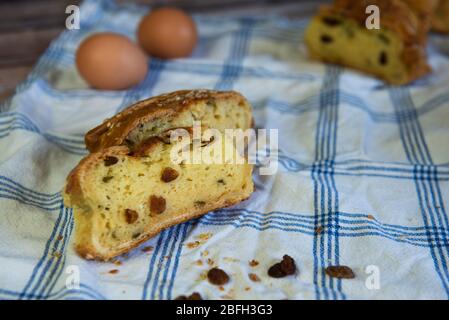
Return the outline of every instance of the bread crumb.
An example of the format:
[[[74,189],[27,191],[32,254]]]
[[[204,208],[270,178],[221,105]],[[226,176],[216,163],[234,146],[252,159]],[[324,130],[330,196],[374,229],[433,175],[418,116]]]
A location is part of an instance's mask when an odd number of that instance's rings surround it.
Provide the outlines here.
[[[53,253],[53,255],[54,257],[59,259],[61,257],[61,253],[57,251]]]
[[[208,271],[203,271],[200,275],[200,280],[206,280],[207,279],[207,275]]]
[[[199,246],[200,246],[201,243],[198,241],[193,241],[195,242],[190,242],[185,245],[190,249],[197,248]]]
[[[370,215],[369,215],[366,217],[370,220],[375,220],[374,216]]]
[[[249,279],[254,282],[260,282],[260,280],[259,276],[253,273],[250,273],[249,275]]]
[[[258,261],[253,259],[254,260],[249,261],[249,266],[254,267],[255,267],[259,265],[259,262]]]
[[[154,247],[152,246],[147,246],[141,249],[143,250],[140,251],[147,253],[153,251]]]
[[[203,265],[203,261],[199,259],[195,262],[196,265],[201,266]]]
[[[119,273],[119,270],[117,269],[113,269],[109,271],[109,274],[115,274]]]
[[[59,241],[63,240],[63,236],[62,235],[58,235],[57,238],[58,242]]]
[[[204,250],[206,251],[201,252],[201,256],[205,257],[209,255],[209,251],[208,250]]]
[[[245,291],[249,291],[252,289],[249,287],[245,287],[244,289]]]
[[[113,264],[117,266],[121,266],[122,264],[122,262],[118,260],[116,260],[112,261]]]
[[[212,233],[201,233],[203,234],[199,234],[197,237],[197,239],[204,241],[205,241],[209,240],[212,236]]]
[[[323,231],[323,227],[322,226],[318,226],[315,230],[316,234],[321,234]]]

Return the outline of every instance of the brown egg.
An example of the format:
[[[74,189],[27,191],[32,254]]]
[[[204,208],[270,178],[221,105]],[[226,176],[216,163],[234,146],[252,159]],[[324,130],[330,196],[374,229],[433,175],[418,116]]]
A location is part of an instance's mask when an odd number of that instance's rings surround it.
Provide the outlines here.
[[[148,58],[141,48],[126,37],[115,33],[97,33],[85,39],[79,47],[76,53],[76,62],[77,68],[82,77],[94,88],[109,90],[120,90],[128,88],[138,84],[145,78],[148,68]]]
[[[139,43],[145,50],[149,54],[156,57],[168,59],[171,58],[177,58],[189,56],[192,52],[196,45],[198,36],[195,23],[191,17],[182,11],[174,8],[161,8],[152,11],[142,19],[139,25],[137,34]]]

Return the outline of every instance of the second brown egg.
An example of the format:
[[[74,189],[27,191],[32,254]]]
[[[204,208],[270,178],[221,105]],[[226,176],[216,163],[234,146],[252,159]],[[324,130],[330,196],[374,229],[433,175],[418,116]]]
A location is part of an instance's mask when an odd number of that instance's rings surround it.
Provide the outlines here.
[[[190,55],[194,49],[197,43],[197,31],[195,23],[191,17],[182,11],[174,8],[161,8],[151,11],[148,15],[144,16],[139,25],[137,35],[139,43],[149,55],[165,59],[186,57]]]

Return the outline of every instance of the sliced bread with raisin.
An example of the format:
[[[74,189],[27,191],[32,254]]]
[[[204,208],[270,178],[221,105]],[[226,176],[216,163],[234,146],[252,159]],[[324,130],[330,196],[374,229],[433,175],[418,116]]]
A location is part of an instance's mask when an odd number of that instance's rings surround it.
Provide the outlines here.
[[[233,91],[217,91],[201,89],[202,90],[183,90],[161,95],[144,100],[132,105],[88,132],[85,136],[85,141],[88,151],[93,152],[112,146],[125,145],[132,149],[138,146],[141,141],[165,131],[173,128],[193,126],[193,121],[201,121],[201,125],[222,130],[227,129],[249,129],[252,125],[252,112],[250,104],[241,94]]]
[[[167,139],[175,130],[171,130],[159,135],[149,138],[132,150],[127,146],[113,146],[90,154],[84,158],[68,177],[63,194],[65,205],[74,209],[75,225],[75,249],[85,259],[109,260],[131,249],[169,227],[200,216],[212,210],[236,204],[248,198],[253,191],[252,166],[237,150],[233,139],[224,139],[214,134],[214,138],[206,137],[205,141]],[[179,156],[182,150],[187,152],[187,157]],[[192,130],[188,129],[188,136],[192,139]],[[206,161],[205,155],[215,155]],[[191,159],[203,159],[199,163]],[[220,158],[223,163],[217,163]]]
[[[305,40],[312,57],[327,62],[339,64],[360,70],[374,75],[391,84],[406,84],[430,72],[426,51],[427,35],[430,25],[431,7],[422,5],[415,0],[363,0],[359,1],[347,0],[335,0],[332,6],[323,6],[317,16],[313,18],[306,31]],[[369,5],[377,5],[380,10],[380,29],[368,29],[365,24],[368,17],[366,10]]]

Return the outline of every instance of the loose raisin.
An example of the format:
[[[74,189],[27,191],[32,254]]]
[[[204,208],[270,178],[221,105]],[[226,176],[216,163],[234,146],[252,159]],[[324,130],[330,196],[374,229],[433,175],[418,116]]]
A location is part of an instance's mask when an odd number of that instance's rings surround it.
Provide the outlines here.
[[[104,164],[107,168],[107,166],[111,166],[117,163],[119,159],[113,156],[106,156],[104,159]]]
[[[201,295],[197,292],[192,293],[190,296],[188,296],[182,295],[177,297],[177,298],[174,299],[177,300],[202,300],[202,299]]]
[[[255,267],[259,265],[259,262],[258,261],[253,259],[254,260],[249,261],[249,265],[252,267]]]
[[[166,200],[162,197],[151,195],[150,198],[150,209],[151,213],[156,214],[160,214],[164,212],[166,208]]]
[[[226,272],[221,269],[217,268],[211,268],[207,274],[207,275],[209,282],[215,285],[223,285],[229,282],[230,279]]]
[[[162,171],[161,178],[162,181],[167,183],[172,181],[176,179],[179,175],[179,174],[176,170],[169,167],[167,167]]]
[[[137,211],[129,209],[126,209],[125,212],[125,219],[128,224],[131,224],[137,221],[138,217],[138,215]]]
[[[346,266],[328,266],[325,271],[327,275],[334,278],[345,279],[351,279],[355,278],[355,275],[352,269]]]
[[[251,273],[248,275],[250,280],[254,282],[259,282],[261,281],[258,275],[254,274],[255,273]]]
[[[284,255],[282,261],[277,263],[270,267],[268,271],[268,275],[271,277],[278,278],[286,277],[286,276],[295,274],[296,270],[296,267],[295,262],[293,258],[287,255]]]

